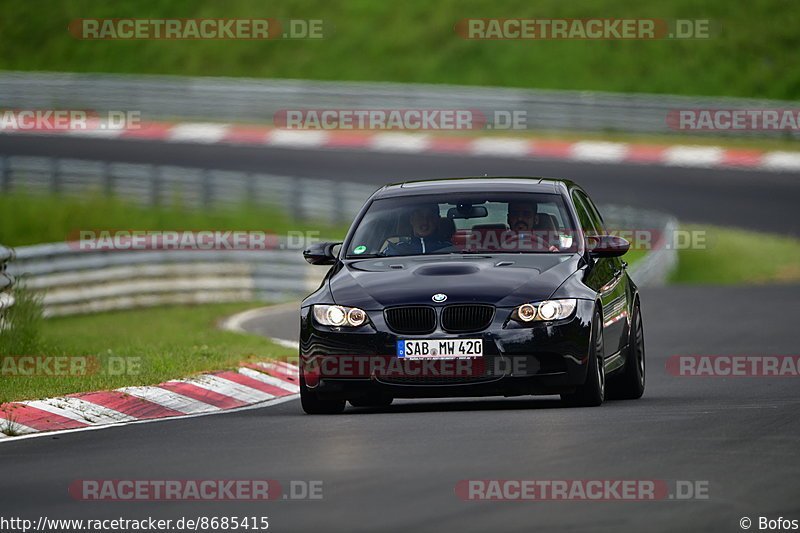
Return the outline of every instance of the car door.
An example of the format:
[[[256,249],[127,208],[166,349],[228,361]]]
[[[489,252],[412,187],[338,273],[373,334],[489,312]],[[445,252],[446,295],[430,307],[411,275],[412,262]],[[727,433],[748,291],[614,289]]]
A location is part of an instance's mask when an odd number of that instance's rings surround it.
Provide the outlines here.
[[[599,293],[603,309],[604,343],[604,357],[612,370],[616,365],[616,361],[611,358],[623,348],[626,340],[627,326],[626,316],[627,308],[627,298],[623,267],[619,258],[595,258],[593,266],[589,269],[585,283]],[[598,235],[606,233],[602,219],[593,203],[583,191],[576,189],[572,194],[574,204],[582,227],[586,235]]]

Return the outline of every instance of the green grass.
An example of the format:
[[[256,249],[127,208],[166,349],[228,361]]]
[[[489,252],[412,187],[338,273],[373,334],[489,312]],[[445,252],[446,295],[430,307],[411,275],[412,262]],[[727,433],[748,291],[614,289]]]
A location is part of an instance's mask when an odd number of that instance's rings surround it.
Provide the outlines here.
[[[630,265],[631,265],[640,260],[648,253],[648,250],[640,249],[631,249],[621,257],[623,260]]]
[[[38,341],[33,351],[17,355],[79,355],[96,357],[99,362],[99,371],[88,376],[1,377],[0,402],[48,397],[72,393],[105,390],[126,386],[158,384],[169,379],[185,377],[196,373],[236,367],[240,362],[261,360],[271,357],[296,355],[296,351],[276,345],[259,336],[218,330],[214,325],[220,318],[261,304],[243,302],[194,306],[173,306],[68,317],[49,318],[42,322]]]
[[[680,250],[678,267],[669,280],[673,283],[728,284],[793,283],[800,281],[800,240],[796,238],[714,226],[682,225],[681,230],[706,230],[708,244],[706,249],[688,250]]]
[[[43,321],[43,307],[41,295],[36,294],[25,288],[24,284],[17,282],[13,288],[14,304],[3,317],[4,327],[0,328],[0,356],[7,355],[34,354],[41,344],[40,332]]]
[[[17,246],[49,242],[65,242],[70,231],[85,229],[174,230],[258,230],[284,236],[290,231],[320,231],[318,236],[334,238],[341,237],[346,233],[347,226],[338,227],[312,221],[302,222],[295,221],[289,216],[272,208],[244,205],[233,208],[204,210],[175,207],[146,207],[116,198],[110,198],[99,194],[73,198],[53,195],[40,195],[22,192],[0,195],[0,243],[7,246]]]
[[[158,2],[79,0],[68,2],[51,1],[43,3],[7,2],[0,20],[0,69],[254,77],[442,83],[514,87],[737,96],[795,99],[800,95],[800,9],[786,0],[754,0],[746,3],[717,0],[576,0],[570,1],[486,0],[409,0],[404,2],[303,0],[234,0],[223,2],[212,0],[166,0]],[[83,41],[72,38],[66,28],[72,19],[93,17],[188,18],[211,17],[310,18],[330,20],[336,33],[327,40],[281,41],[155,41]],[[592,17],[713,19],[720,28],[717,36],[704,40],[614,41],[467,41],[455,36],[454,25],[459,19],[474,17],[541,18],[585,18]]]

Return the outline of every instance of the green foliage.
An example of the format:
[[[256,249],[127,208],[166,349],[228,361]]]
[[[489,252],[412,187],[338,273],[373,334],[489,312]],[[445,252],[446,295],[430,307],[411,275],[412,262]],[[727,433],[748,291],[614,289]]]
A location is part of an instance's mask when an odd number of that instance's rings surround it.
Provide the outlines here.
[[[333,238],[343,236],[347,228],[309,222],[298,223],[283,211],[245,204],[234,207],[205,210],[185,208],[180,206],[147,207],[118,198],[112,198],[97,194],[80,197],[29,194],[23,191],[0,196],[0,243],[7,246],[17,246],[49,242],[64,242],[70,232],[83,229],[94,230],[199,230],[203,229],[222,230],[256,230],[284,235],[289,231],[320,231],[322,236]]]
[[[800,41],[800,8],[785,0],[754,0],[746,3],[721,0],[575,0],[567,2],[560,0],[500,0],[492,3],[480,0],[409,0],[404,2],[303,0],[162,1],[158,2],[77,0],[66,2],[7,2],[0,23],[0,69],[286,78],[437,83],[495,86],[797,99],[800,94]],[[335,34],[327,40],[85,41],[74,39],[66,30],[71,19],[103,17],[172,18],[323,18],[335,26]],[[704,40],[611,41],[554,40],[550,41],[511,40],[495,41],[463,40],[455,34],[454,25],[460,19],[479,17],[532,18],[586,18],[590,17],[711,19],[718,28],[716,35]]]
[[[152,385],[202,372],[236,367],[240,362],[262,360],[272,357],[296,355],[296,351],[281,347],[255,335],[234,333],[217,329],[214,324],[224,316],[260,305],[252,303],[229,303],[192,306],[172,306],[66,317],[49,318],[37,326],[40,337],[33,350],[14,353],[18,355],[90,356],[90,361],[97,361],[97,366],[87,365],[95,370],[91,375],[77,376],[58,375],[1,377],[2,401],[42,398],[74,393],[113,389],[124,386]]]
[[[680,250],[678,266],[671,279],[673,283],[732,284],[765,283],[795,283],[800,281],[800,241],[796,238],[714,226],[682,225],[681,230],[704,231],[706,236],[706,247],[702,249],[692,249]]]

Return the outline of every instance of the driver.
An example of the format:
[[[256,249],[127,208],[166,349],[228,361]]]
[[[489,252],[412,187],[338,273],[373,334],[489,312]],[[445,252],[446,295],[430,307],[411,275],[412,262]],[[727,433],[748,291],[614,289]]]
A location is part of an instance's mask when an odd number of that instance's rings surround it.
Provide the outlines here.
[[[540,218],[537,212],[536,205],[532,203],[515,201],[508,202],[507,220],[511,233],[510,240],[518,239],[521,247],[524,245],[531,245],[535,247],[540,247],[544,244],[548,245],[548,250],[552,252],[558,252],[559,248],[551,243],[548,234],[553,232],[556,228],[548,228],[540,227]],[[533,242],[529,243],[522,241],[527,237],[529,233]]]
[[[396,243],[389,243],[384,255],[411,255],[432,253],[445,248],[453,246],[451,241],[442,239],[439,234],[440,224],[439,208],[437,204],[424,204],[414,208],[410,215],[410,219],[413,235],[410,239]]]

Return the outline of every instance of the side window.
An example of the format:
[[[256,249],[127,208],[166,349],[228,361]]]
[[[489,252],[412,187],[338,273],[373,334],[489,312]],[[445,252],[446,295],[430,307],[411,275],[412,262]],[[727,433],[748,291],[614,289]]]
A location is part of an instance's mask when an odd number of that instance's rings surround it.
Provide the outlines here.
[[[605,233],[605,229],[603,219],[595,205],[589,197],[581,192],[577,192],[581,197],[585,203],[588,209],[589,215],[593,220],[597,229],[601,233]]]
[[[598,230],[596,223],[592,216],[590,216],[590,212],[582,195],[578,191],[573,191],[572,196],[581,227],[586,234],[597,234]]]

